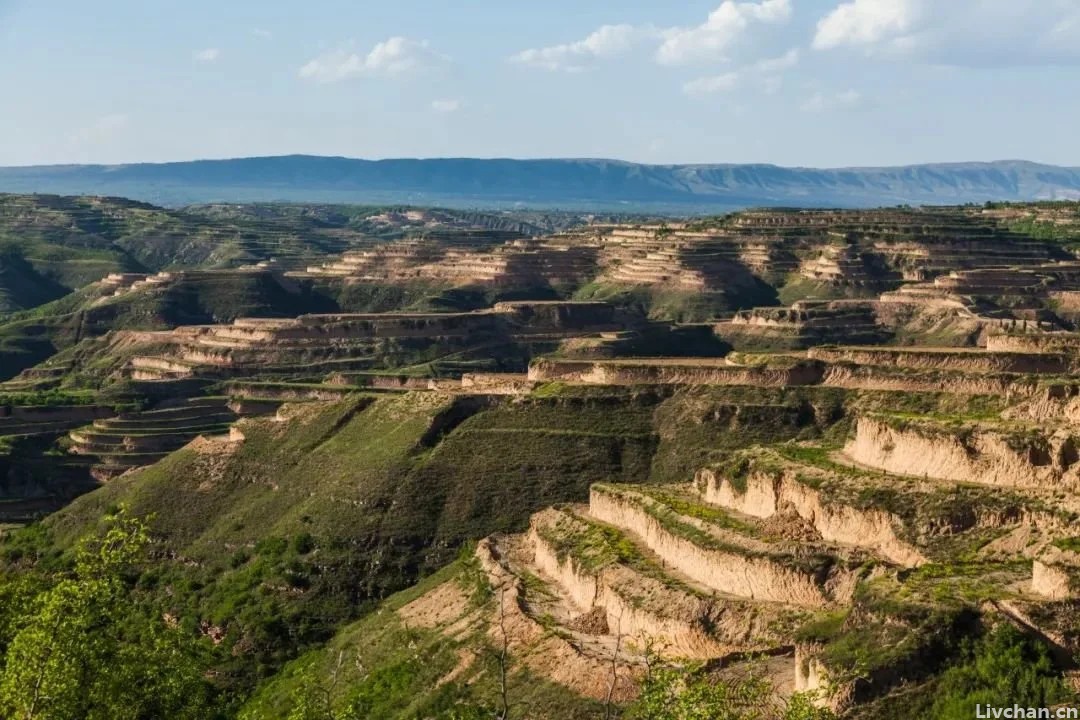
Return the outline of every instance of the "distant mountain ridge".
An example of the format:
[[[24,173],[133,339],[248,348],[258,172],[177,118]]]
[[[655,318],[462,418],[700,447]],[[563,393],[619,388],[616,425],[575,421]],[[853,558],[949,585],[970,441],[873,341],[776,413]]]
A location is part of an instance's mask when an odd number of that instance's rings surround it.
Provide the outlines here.
[[[399,159],[373,161],[347,158],[293,155],[289,156],[128,165],[73,165],[0,168],[0,192],[113,195],[170,205],[217,201],[232,202],[269,201],[382,203],[479,207],[515,204],[580,208],[629,206],[682,208],[692,213],[752,206],[814,206],[861,207],[903,204],[955,204],[1001,200],[1080,199],[1080,169],[1017,161],[931,164],[900,167],[819,169],[756,164],[646,165],[613,160]]]

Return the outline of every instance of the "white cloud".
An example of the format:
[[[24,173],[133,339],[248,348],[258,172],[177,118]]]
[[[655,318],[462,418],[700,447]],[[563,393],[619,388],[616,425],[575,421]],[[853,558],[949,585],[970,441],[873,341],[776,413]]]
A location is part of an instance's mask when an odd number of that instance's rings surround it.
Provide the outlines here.
[[[193,59],[198,62],[211,63],[219,59],[221,55],[220,49],[214,48],[207,48],[193,52]]]
[[[819,21],[813,43],[815,49],[859,48],[871,54],[955,65],[980,66],[1004,66],[1046,63],[1080,63],[1080,3],[1075,0],[902,0],[846,0]]]
[[[726,0],[711,13],[704,24],[690,28],[673,28],[664,32],[664,40],[657,53],[657,61],[666,65],[679,65],[694,62],[727,59],[729,52],[746,34],[754,23],[780,25],[792,17],[791,0],[762,0],[758,2],[737,2],[733,0]]]
[[[514,62],[552,71],[581,72],[599,59],[616,57],[629,51],[642,36],[650,32],[646,29],[639,29],[627,24],[603,26],[582,40],[571,43],[522,51],[510,58]]]
[[[781,73],[796,66],[800,60],[800,51],[796,48],[788,51],[783,55],[778,57],[765,59],[757,62],[753,67],[755,71],[764,74],[774,74]]]
[[[461,110],[464,104],[460,99],[437,99],[432,102],[431,105],[432,110],[441,114],[451,114]]]
[[[885,38],[902,36],[910,30],[922,13],[921,0],[854,0],[840,5],[818,23],[813,45],[817,49],[829,49],[844,45],[865,45],[877,43]]]
[[[778,57],[764,59],[735,71],[731,71],[715,76],[696,79],[684,84],[683,91],[688,95],[699,97],[729,91],[747,83],[759,88],[767,94],[774,94],[781,88],[783,72],[796,66],[800,59],[799,49],[792,49]]]
[[[304,65],[298,73],[301,78],[320,83],[330,83],[363,77],[393,77],[428,68],[444,59],[432,50],[427,42],[397,36],[377,44],[365,55],[343,49],[331,51],[313,59]]]
[[[805,112],[817,113],[841,110],[852,110],[863,106],[863,98],[858,91],[850,89],[848,90],[834,93],[818,92],[811,96],[801,105],[801,109]]]
[[[729,51],[752,44],[755,25],[780,25],[792,18],[792,0],[724,0],[700,26],[661,29],[651,25],[636,26],[627,24],[605,25],[580,41],[547,47],[523,50],[510,58],[514,62],[553,71],[582,72],[601,60],[619,57],[642,45],[651,45],[657,62],[663,65],[683,65],[695,62],[730,61]]]
[[[252,34],[257,37],[263,39],[272,39],[273,35],[272,31],[262,28],[255,28],[252,30]]]
[[[736,88],[740,82],[740,75],[736,72],[729,72],[720,75],[696,79],[685,83],[683,87],[684,92],[688,95],[700,97],[730,91]]]

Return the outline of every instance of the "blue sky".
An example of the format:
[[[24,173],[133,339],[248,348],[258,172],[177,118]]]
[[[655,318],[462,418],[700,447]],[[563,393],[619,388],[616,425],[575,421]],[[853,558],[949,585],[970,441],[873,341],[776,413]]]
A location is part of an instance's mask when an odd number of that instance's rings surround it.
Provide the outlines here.
[[[358,157],[608,157],[644,162],[756,162],[827,167],[1016,158],[1080,167],[1080,0],[681,0],[677,3],[634,0],[472,0],[450,3],[431,0],[308,0],[303,3],[239,0],[0,0],[0,165],[81,162],[117,163],[304,153]]]

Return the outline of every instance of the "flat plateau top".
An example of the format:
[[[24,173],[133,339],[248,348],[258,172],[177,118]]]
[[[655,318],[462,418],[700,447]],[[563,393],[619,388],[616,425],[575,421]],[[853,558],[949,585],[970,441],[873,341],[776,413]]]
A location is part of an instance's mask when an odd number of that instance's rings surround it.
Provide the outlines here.
[[[980,347],[928,347],[924,346],[914,347],[864,346],[838,346],[832,347],[822,346],[811,350],[826,351],[834,351],[872,352],[898,354],[968,354],[975,355],[982,354],[999,356],[1022,355],[1038,355],[1049,354],[1053,355],[1056,353],[1044,353],[990,350]]]
[[[730,364],[726,358],[666,358],[628,358],[602,359],[554,360],[554,362],[561,362],[578,363],[594,365],[630,366],[694,366],[717,367],[744,367]]]

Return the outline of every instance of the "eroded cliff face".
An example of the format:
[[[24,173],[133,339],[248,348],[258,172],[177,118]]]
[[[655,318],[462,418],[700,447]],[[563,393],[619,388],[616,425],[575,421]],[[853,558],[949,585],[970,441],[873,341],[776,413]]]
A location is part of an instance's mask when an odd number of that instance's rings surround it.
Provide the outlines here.
[[[557,582],[575,603],[582,616],[598,608],[604,613],[608,633],[623,637],[631,648],[653,647],[663,656],[675,658],[715,658],[760,645],[760,638],[771,636],[758,613],[739,612],[734,606],[729,613],[718,612],[710,601],[683,592],[673,591],[658,580],[639,575],[622,566],[607,567],[592,575],[570,557],[559,558],[556,550],[538,530],[553,519],[542,515],[535,517],[526,540],[536,570]]]
[[[987,336],[986,350],[996,352],[1031,353],[1050,353],[1069,352],[1074,353],[1080,350],[1080,336],[1067,333],[1046,333],[1042,334],[999,334]]]
[[[639,506],[594,488],[590,497],[590,514],[597,519],[633,533],[644,540],[645,544],[667,564],[694,580],[720,592],[750,599],[816,607],[824,606],[833,600],[812,572],[785,565],[782,561],[752,552],[705,547],[674,533]]]
[[[1051,600],[1065,600],[1073,597],[1075,592],[1071,586],[1069,574],[1062,568],[1048,563],[1042,560],[1036,560],[1033,564],[1032,592]]]
[[[795,648],[795,691],[806,694],[815,706],[839,712],[846,708],[850,703],[852,689],[849,682],[835,688],[827,667],[819,658],[821,648],[811,644],[800,643]]]
[[[745,488],[740,490],[728,479],[709,469],[703,469],[696,475],[696,483],[704,499],[708,502],[759,518],[769,518],[783,511],[791,511],[810,523],[823,539],[829,542],[867,549],[894,563],[906,567],[916,567],[928,561],[924,554],[915,547],[899,538],[896,531],[903,523],[897,516],[879,509],[863,509],[837,503],[826,502],[820,492],[780,473],[751,472],[745,480]]]
[[[507,569],[496,542],[490,537],[477,544],[476,557],[497,597],[496,606],[488,620],[490,641],[494,647],[504,647],[532,671],[583,696],[599,700],[605,699],[610,691],[615,702],[626,702],[638,695],[636,676],[640,673],[624,662],[616,661],[615,682],[612,687],[612,659],[586,653],[558,634],[548,632],[546,628],[523,609],[525,591],[521,580]]]
[[[602,385],[662,384],[667,385],[732,385],[770,387],[782,387],[818,384],[822,376],[822,368],[814,364],[800,364],[788,369],[777,369],[735,366],[722,361],[707,359],[680,361],[665,359],[657,359],[649,361],[571,361],[543,360],[535,362],[529,368],[528,379],[534,381],[558,381]]]
[[[998,395],[1025,396],[1038,392],[1036,382],[1021,380],[1012,375],[972,374],[950,371],[901,373],[877,366],[860,366],[845,364],[829,365],[825,373],[822,385],[857,390],[913,392],[944,392],[957,395]]]
[[[831,362],[846,362],[860,365],[920,369],[949,370],[982,373],[1002,372],[1036,374],[1065,374],[1074,370],[1074,363],[1069,356],[1062,354],[1038,354],[1002,352],[986,352],[978,350],[904,349],[880,348],[819,348],[808,350],[808,357]]]
[[[1022,401],[1008,408],[1001,414],[1005,420],[1019,420],[1023,421],[1080,423],[1080,386],[1069,383],[1061,383],[1042,388],[1028,399]]]
[[[890,473],[949,481],[999,486],[1075,490],[1077,486],[1078,445],[1070,432],[1061,431],[1048,435],[1009,436],[997,431],[974,428],[950,428],[918,423],[894,424],[870,417],[861,417],[857,423],[855,437],[844,447],[844,454],[858,463]]]
[[[1052,547],[1046,549],[1033,563],[1032,592],[1051,600],[1060,601],[1080,598],[1080,552],[1067,551]]]

